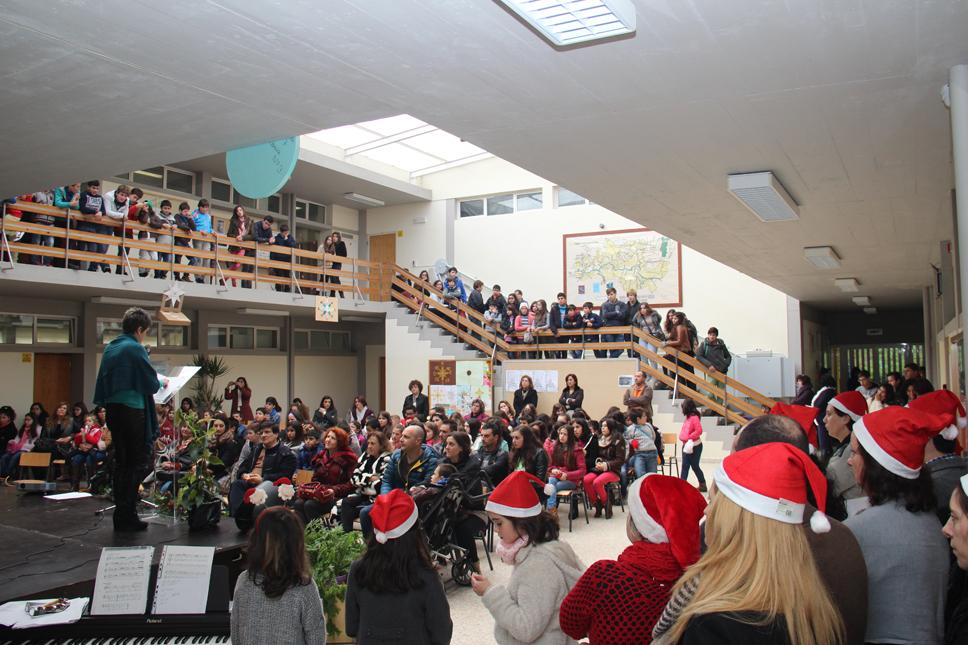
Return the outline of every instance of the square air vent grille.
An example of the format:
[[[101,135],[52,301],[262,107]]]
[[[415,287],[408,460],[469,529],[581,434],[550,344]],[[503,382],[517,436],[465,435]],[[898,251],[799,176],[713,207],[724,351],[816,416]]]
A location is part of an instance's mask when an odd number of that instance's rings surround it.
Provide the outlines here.
[[[728,175],[728,190],[759,219],[764,222],[771,222],[795,220],[799,218],[799,208],[797,204],[775,177],[772,172],[757,172],[759,173],[734,174]]]

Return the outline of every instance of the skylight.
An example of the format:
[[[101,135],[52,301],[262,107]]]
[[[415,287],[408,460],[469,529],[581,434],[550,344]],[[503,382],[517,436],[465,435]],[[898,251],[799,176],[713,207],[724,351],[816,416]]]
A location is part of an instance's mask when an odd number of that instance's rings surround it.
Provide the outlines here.
[[[636,16],[634,6],[630,0],[498,0],[530,24],[554,45],[563,46],[612,37],[623,34],[634,33],[636,28]]]
[[[409,173],[412,178],[490,157],[486,151],[451,134],[406,114],[318,131],[305,136],[343,149],[347,162],[358,156],[366,158],[401,169]]]

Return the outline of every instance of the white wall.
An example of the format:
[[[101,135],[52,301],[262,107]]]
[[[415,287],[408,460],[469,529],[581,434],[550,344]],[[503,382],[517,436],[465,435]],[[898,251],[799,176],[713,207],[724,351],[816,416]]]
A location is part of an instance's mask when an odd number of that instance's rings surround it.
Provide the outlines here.
[[[382,410],[389,401],[384,401],[381,405],[380,396],[380,371],[379,366],[380,358],[385,356],[386,350],[385,345],[366,345],[364,350],[365,370],[365,390],[364,394],[371,408],[376,411]]]
[[[439,258],[444,258],[446,254],[447,233],[446,218],[446,200],[436,200],[429,203],[410,204],[367,210],[367,227],[369,236],[390,233],[397,234],[396,243],[396,253],[397,265],[407,268],[431,266]]]
[[[264,355],[220,355],[229,368],[225,375],[216,380],[216,387],[221,390],[231,381],[244,376],[252,392],[251,404],[253,408],[262,405],[268,396],[274,396],[285,409],[287,403],[288,381],[287,359],[285,355],[274,356]],[[219,354],[210,351],[209,356],[214,356]],[[231,406],[225,406],[227,411]]]
[[[335,228],[348,229],[354,231],[359,230],[359,218],[358,211],[338,204],[330,204],[332,215],[332,223]]]
[[[412,379],[419,379],[424,385],[424,393],[428,392],[429,360],[442,360],[455,358],[434,347],[427,341],[421,340],[417,333],[413,333],[405,326],[399,325],[395,319],[387,317],[385,322],[386,356],[386,390],[387,394],[386,409],[394,414],[400,414],[404,398],[409,394],[408,385]]]
[[[358,368],[358,360],[356,356],[297,356],[295,357],[294,376],[294,396],[301,398],[312,411],[316,408],[323,395],[330,395],[334,400],[337,409],[342,419],[356,394],[356,388]]]
[[[10,405],[16,411],[18,422],[33,402],[34,366],[34,354],[30,352],[12,351],[0,352],[0,372],[3,376],[3,387],[0,393],[0,405]],[[22,361],[22,355],[25,353],[29,354],[31,359],[27,364]]]

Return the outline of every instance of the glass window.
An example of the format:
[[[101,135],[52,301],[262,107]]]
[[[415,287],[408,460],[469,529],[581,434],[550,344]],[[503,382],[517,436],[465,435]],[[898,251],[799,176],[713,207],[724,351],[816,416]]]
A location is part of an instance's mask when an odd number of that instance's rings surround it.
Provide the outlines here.
[[[557,187],[557,203],[558,207],[562,207],[585,204],[587,200],[583,197],[574,192],[562,187]]]
[[[132,181],[140,184],[159,188],[163,188],[164,184],[164,167],[155,167],[143,170],[134,171]]]
[[[293,335],[294,345],[294,350],[296,351],[309,350],[310,332],[306,330],[295,330]]]
[[[513,213],[514,209],[514,196],[509,194],[507,195],[500,195],[489,197],[487,199],[487,215],[500,215]]]
[[[229,347],[228,338],[228,328],[219,326],[210,326],[208,329],[208,345],[210,349],[226,349]]]
[[[96,333],[98,344],[105,345],[109,343],[120,335],[122,331],[121,321],[117,320],[103,319],[98,319],[96,325]]]
[[[466,200],[460,202],[460,217],[470,217],[483,215],[484,209],[484,199],[476,199],[474,200]]]
[[[278,349],[278,329],[255,329],[255,343],[256,349]]]
[[[28,316],[12,314],[0,314],[0,344],[26,344],[28,345],[33,343],[33,316]]]
[[[329,350],[331,346],[331,336],[329,332],[323,331],[312,331],[310,338],[310,345],[313,350]]]
[[[294,214],[297,219],[301,219],[305,220],[308,219],[307,213],[308,205],[306,201],[296,200],[295,203],[295,212]]]
[[[37,318],[36,343],[46,343],[69,344],[73,343],[73,319],[46,318]]]
[[[249,209],[258,210],[258,200],[247,197],[238,192],[233,189],[233,193],[234,199],[233,203],[242,205],[244,208]]]
[[[114,177],[125,180],[126,181],[130,181],[130,173],[121,173],[114,176]]]
[[[331,332],[331,348],[336,351],[342,351],[349,352],[351,348],[350,343],[350,332],[333,332]]]
[[[227,182],[212,179],[211,184],[211,199],[229,203],[231,200],[231,185]]]
[[[254,328],[250,327],[238,327],[232,326],[230,333],[230,345],[232,349],[254,349]]]
[[[325,207],[314,203],[308,203],[308,220],[319,223],[324,223],[325,217]]]
[[[542,193],[539,191],[536,192],[516,194],[516,210],[519,211],[541,209],[543,204],[542,199]]]
[[[194,193],[194,174],[174,169],[168,168],[166,178],[166,189],[186,193]]]
[[[278,195],[272,195],[267,198],[267,205],[266,209],[271,212],[277,214],[281,213],[281,197]]]
[[[159,339],[161,347],[188,347],[188,336],[189,326],[161,325],[160,328]]]

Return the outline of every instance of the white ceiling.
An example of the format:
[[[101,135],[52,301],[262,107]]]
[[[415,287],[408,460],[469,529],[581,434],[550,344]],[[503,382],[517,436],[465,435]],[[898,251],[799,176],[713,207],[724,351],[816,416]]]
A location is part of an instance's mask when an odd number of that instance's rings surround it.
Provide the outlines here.
[[[834,277],[857,277],[878,308],[920,304],[919,286],[930,283],[939,240],[951,237],[949,117],[938,96],[951,65],[968,61],[968,3],[951,0],[637,0],[638,32],[634,38],[557,52],[494,2],[483,0],[172,0],[162,3],[145,0],[5,0],[0,8],[0,194],[200,157],[264,140],[406,113],[458,136],[804,300],[826,307],[853,306],[833,286]],[[769,169],[775,173],[802,206],[799,222],[762,224],[725,192],[726,173]],[[832,244],[844,259],[843,270],[820,272],[804,261],[801,247]]]

